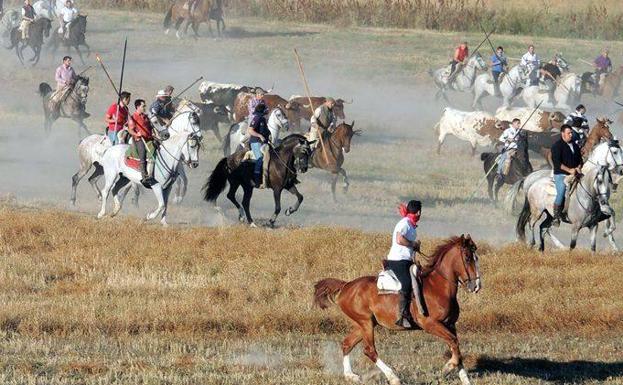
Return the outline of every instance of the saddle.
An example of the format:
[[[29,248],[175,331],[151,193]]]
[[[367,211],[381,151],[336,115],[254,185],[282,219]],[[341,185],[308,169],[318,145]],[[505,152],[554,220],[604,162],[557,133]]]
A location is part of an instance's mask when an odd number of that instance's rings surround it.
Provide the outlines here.
[[[140,157],[137,149],[134,143],[131,143],[128,147],[125,154],[125,165],[140,172],[141,171],[140,164]],[[146,147],[147,154],[146,159],[148,163],[147,169],[150,170],[149,164],[154,162],[155,158],[155,146],[153,141],[149,141],[151,142],[146,142],[147,146]]]
[[[377,287],[379,295],[398,294],[403,287],[393,271],[386,268],[386,262],[384,259],[383,264],[384,269],[380,272],[377,278]],[[423,275],[422,271],[418,264],[414,263],[410,268],[410,273],[412,285],[412,300],[415,300],[416,305],[420,314],[424,316],[428,315],[423,295],[422,281]]]
[[[245,143],[243,149],[236,152],[226,159],[229,170],[235,170],[244,162],[248,162],[255,163],[256,161],[255,157],[248,143]],[[261,147],[261,150],[263,155],[262,174],[261,178],[262,182],[261,185],[257,187],[261,189],[269,187],[268,179],[269,166],[271,155],[270,146],[266,144]]]
[[[571,200],[571,196],[576,189],[579,183],[580,179],[570,175],[565,178],[565,183],[567,187],[565,192],[565,196],[563,206],[563,215],[561,218],[562,221],[569,223],[567,219],[567,214],[569,206]],[[548,185],[547,190],[548,194],[555,198],[556,195],[556,188],[552,179]]]
[[[501,72],[498,78],[498,84],[501,84],[503,80],[507,73],[505,72]],[[494,84],[493,78],[489,78],[491,79],[487,79],[487,84]]]

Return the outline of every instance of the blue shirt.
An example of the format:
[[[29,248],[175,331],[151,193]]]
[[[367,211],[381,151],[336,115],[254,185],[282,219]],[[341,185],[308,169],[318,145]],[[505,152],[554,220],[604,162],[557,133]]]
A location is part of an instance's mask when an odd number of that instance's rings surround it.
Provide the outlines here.
[[[168,100],[164,100],[156,99],[150,107],[150,111],[152,114],[161,118],[170,119],[173,117],[172,104]]]
[[[262,115],[254,114],[250,125],[255,131],[263,136],[268,141],[270,134],[269,128],[268,130],[266,118]],[[255,136],[250,136],[250,143],[261,143],[261,139]]]
[[[503,53],[496,56],[495,54],[491,56],[492,66],[492,72],[503,72],[503,66],[507,65],[507,60]]]

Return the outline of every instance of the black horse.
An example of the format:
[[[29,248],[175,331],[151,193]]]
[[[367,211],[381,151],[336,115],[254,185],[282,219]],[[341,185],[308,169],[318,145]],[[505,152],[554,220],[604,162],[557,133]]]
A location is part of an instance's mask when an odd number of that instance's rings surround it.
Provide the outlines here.
[[[297,197],[297,202],[294,206],[287,209],[285,213],[287,216],[297,211],[304,198],[296,188],[297,181],[297,173],[303,173],[307,171],[311,153],[310,142],[302,135],[294,134],[288,136],[276,147],[270,149],[270,156],[265,184],[273,190],[275,206],[274,213],[269,223],[273,227],[277,217],[281,210],[281,194],[284,189]],[[255,226],[250,213],[250,203],[254,186],[254,163],[242,160],[247,149],[236,152],[228,157],[223,158],[216,166],[203,188],[205,201],[216,203],[217,198],[224,190],[229,180],[230,187],[227,197],[239,209],[239,220],[243,222],[245,218],[250,225]],[[236,201],[236,192],[241,185],[244,193],[242,206]]]
[[[90,56],[90,46],[86,43],[85,36],[87,25],[87,15],[78,15],[76,19],[72,23],[69,28],[69,35],[66,37],[64,33],[60,33],[56,30],[50,42],[51,50],[52,54],[55,54],[60,45],[65,46],[68,50],[73,47],[78,54],[83,64],[85,64],[82,54],[78,46],[85,46],[87,49],[87,56]]]
[[[23,51],[26,47],[30,47],[34,54],[30,60],[33,66],[37,64],[40,58],[41,50],[45,38],[49,37],[52,24],[50,20],[42,17],[30,24],[28,38],[26,39],[22,39],[22,34],[18,27],[13,28],[10,35],[11,46],[7,49],[11,49],[15,48],[16,53],[23,66],[24,63]]]
[[[511,161],[510,168],[507,175],[501,180],[496,178],[497,167],[496,160],[500,153],[496,153],[486,152],[481,154],[481,159],[484,163],[483,164],[488,183],[488,191],[490,199],[497,203],[498,199],[498,192],[503,184],[508,184],[512,185],[532,172],[533,168],[529,160],[528,149],[528,143],[526,131],[522,130],[517,139],[518,146],[516,154]]]

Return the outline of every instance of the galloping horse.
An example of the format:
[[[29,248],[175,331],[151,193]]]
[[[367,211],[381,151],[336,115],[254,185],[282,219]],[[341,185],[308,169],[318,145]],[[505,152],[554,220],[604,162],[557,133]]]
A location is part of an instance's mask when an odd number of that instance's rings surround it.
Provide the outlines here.
[[[450,348],[452,356],[443,368],[445,374],[458,369],[458,375],[463,385],[471,384],[467,373],[464,369],[455,325],[459,317],[459,305],[457,299],[458,285],[463,285],[469,292],[476,293],[481,289],[481,282],[476,244],[469,235],[451,238],[439,246],[430,258],[430,265],[424,268],[423,285],[423,295],[427,310],[427,315],[421,315],[412,301],[409,309],[418,327],[428,333],[443,339]],[[392,385],[400,385],[400,380],[392,369],[379,359],[375,346],[374,330],[377,325],[393,330],[406,330],[394,324],[398,311],[398,294],[379,294],[374,276],[364,276],[349,282],[331,278],[323,279],[315,284],[314,304],[324,309],[334,302],[351,321],[352,331],[344,338],[342,345],[344,376],[348,379],[359,383],[361,378],[352,371],[349,354],[356,345],[363,340],[364,344],[364,353],[383,373]]]
[[[45,118],[44,123],[45,134],[49,134],[53,123],[60,117],[71,119],[78,123],[79,127],[85,130],[87,134],[91,134],[84,123],[84,119],[88,118],[90,115],[85,111],[89,88],[89,78],[81,76],[77,76],[75,82],[62,101],[55,103],[50,103],[50,97],[53,91],[50,85],[44,82],[39,84],[39,93],[42,98]]]
[[[49,18],[39,18],[30,24],[29,31],[29,37],[26,39],[22,39],[21,31],[17,28],[14,28],[11,32],[11,46],[7,48],[10,49],[15,48],[16,53],[23,66],[24,63],[23,51],[27,46],[31,48],[34,54],[30,61],[34,67],[39,61],[41,52],[41,48],[44,42],[44,37],[49,37],[52,24]]]
[[[515,97],[518,95],[519,91],[524,85],[529,75],[529,71],[526,66],[518,65],[510,70],[502,79],[499,86],[500,88],[501,96],[503,99],[503,107],[507,108],[510,107]],[[478,76],[474,82],[474,99],[472,105],[474,109],[482,110],[483,108],[481,100],[485,95],[495,95],[495,92],[492,75],[489,73],[485,73]]]
[[[623,78],[623,66],[620,66],[617,70],[610,73],[604,78],[603,83],[598,90],[598,94],[607,100],[611,100],[617,95]],[[595,86],[595,80],[593,80],[593,72],[585,72],[582,76],[582,92],[588,92],[593,91]]]
[[[223,16],[223,0],[196,0],[193,6],[189,5],[190,1],[186,0],[174,0],[166,13],[163,25],[165,29],[165,34],[168,34],[173,20],[174,21],[176,32],[176,38],[181,38],[179,29],[182,23],[186,21],[184,33],[187,34],[189,25],[191,26],[196,37],[199,37],[198,30],[199,25],[204,22],[208,24],[210,35],[213,36],[213,34],[210,20],[215,20],[219,38],[225,29],[225,24]],[[192,7],[192,9],[187,8]]]
[[[476,79],[476,74],[478,70],[486,70],[487,66],[480,53],[477,53],[469,58],[467,63],[454,77],[450,84],[446,85],[444,78],[452,74],[449,74],[450,68],[449,64],[435,71],[429,70],[429,75],[432,77],[435,84],[439,89],[436,94],[436,100],[441,96],[449,103],[449,101],[445,92],[448,88],[456,91],[465,92],[471,90],[474,84],[474,80]]]
[[[287,190],[297,197],[297,202],[294,206],[287,209],[285,213],[286,217],[297,211],[304,198],[296,188],[297,181],[297,173],[303,173],[307,171],[311,151],[310,144],[304,136],[296,134],[288,135],[277,147],[270,147],[270,158],[267,166],[266,185],[273,190],[273,194],[275,206],[274,213],[269,222],[273,227],[277,217],[281,210],[281,195],[283,190]],[[229,181],[230,187],[227,196],[239,211],[239,220],[244,222],[245,216],[249,225],[255,227],[250,211],[250,202],[252,197],[254,185],[254,163],[240,160],[246,151],[242,150],[229,157],[222,158],[211,174],[203,187],[205,201],[216,203],[216,199],[224,190]],[[236,191],[241,185],[244,193],[242,206],[236,201]],[[240,163],[234,167],[229,163]]]
[[[68,50],[73,47],[79,55],[82,64],[85,64],[82,54],[78,46],[85,46],[87,49],[87,56],[90,56],[90,47],[86,42],[85,33],[86,35],[87,21],[87,15],[78,15],[69,28],[69,36],[66,38],[64,33],[60,33],[57,31],[54,33],[50,42],[51,50],[52,54],[55,54],[60,45],[65,46]]]
[[[355,123],[354,121],[349,125],[344,122],[337,126],[333,133],[326,132],[323,136],[324,150],[322,144],[318,144],[311,158],[311,166],[317,168],[323,169],[333,174],[331,185],[332,196],[334,201],[336,201],[336,183],[339,176],[343,176],[343,189],[345,194],[348,191],[349,181],[346,171],[342,168],[344,161],[344,152],[347,153],[350,151],[351,140],[354,135],[359,135],[361,131],[353,129]]]
[[[279,144],[280,140],[280,133],[282,130],[287,131],[289,130],[289,122],[285,112],[280,105],[274,108],[273,108],[269,115],[267,126],[270,132],[270,141],[275,145]],[[231,125],[228,133],[222,143],[224,156],[229,156],[239,149],[245,136],[242,132],[242,125],[248,126],[247,120],[242,122]]]

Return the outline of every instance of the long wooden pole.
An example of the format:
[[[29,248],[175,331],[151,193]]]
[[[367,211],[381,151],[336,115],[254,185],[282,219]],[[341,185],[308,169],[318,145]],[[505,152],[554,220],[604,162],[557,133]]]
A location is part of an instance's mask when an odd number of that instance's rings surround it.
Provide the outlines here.
[[[303,81],[306,94],[310,107],[311,112],[313,118],[314,111],[314,107],[311,98],[311,94],[304,72],[303,66],[296,48],[294,48],[294,52],[297,62],[301,76]],[[321,144],[321,147],[325,161],[328,165],[329,162],[324,143],[322,136],[322,132],[319,132],[318,136]]]
[[[125,65],[126,61],[127,43],[127,37],[126,37],[124,45],[123,56],[122,62],[121,73],[118,92],[119,90],[117,101],[115,121],[115,132],[117,132],[119,117],[120,106],[121,96],[121,92],[123,92],[123,84]]]

